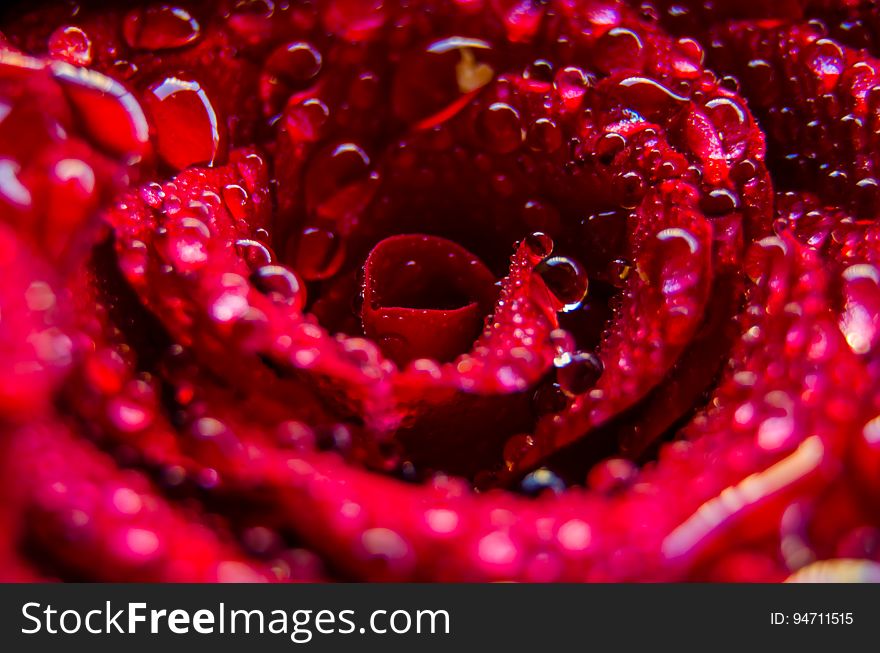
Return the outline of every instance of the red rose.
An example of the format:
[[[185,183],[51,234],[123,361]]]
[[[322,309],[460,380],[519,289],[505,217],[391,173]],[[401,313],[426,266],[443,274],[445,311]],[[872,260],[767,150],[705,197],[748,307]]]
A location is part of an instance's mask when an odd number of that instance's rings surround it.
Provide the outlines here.
[[[145,581],[302,580],[749,581],[851,574],[876,578],[880,556],[880,269],[877,227],[880,76],[876,10],[849,2],[798,0],[742,9],[743,2],[627,2],[611,0],[319,0],[278,5],[266,0],[114,8],[89,3],[14,14],[5,21],[0,58],[0,349],[7,359],[0,370],[2,578]]]

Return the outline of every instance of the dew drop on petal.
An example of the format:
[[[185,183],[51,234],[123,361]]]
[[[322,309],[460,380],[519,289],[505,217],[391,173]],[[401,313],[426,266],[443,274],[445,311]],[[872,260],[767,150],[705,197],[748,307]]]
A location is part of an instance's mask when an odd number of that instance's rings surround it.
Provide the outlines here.
[[[565,312],[573,311],[580,307],[587,295],[589,286],[587,274],[580,264],[568,257],[560,256],[553,256],[544,260],[536,266],[535,271],[544,282],[553,297],[560,305],[558,310]]]

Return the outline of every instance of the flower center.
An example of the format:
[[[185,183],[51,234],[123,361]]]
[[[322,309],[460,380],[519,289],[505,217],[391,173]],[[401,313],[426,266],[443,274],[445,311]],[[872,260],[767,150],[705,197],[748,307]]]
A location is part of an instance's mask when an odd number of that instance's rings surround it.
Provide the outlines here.
[[[364,298],[362,317],[365,334],[377,343],[385,355],[401,366],[416,358],[427,358],[440,362],[448,362],[467,350],[480,332],[485,317],[491,313],[496,294],[495,277],[475,255],[453,242],[436,236],[416,235],[397,235],[383,240],[369,253],[364,270]]]

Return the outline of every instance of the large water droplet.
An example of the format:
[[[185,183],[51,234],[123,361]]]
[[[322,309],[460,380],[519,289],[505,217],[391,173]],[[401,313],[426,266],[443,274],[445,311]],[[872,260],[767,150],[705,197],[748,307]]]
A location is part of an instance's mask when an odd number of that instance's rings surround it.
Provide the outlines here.
[[[168,77],[152,85],[144,95],[144,102],[157,133],[157,149],[164,162],[176,170],[182,170],[193,165],[205,164],[212,165],[221,157],[221,145],[223,141],[222,124],[209,97],[199,83],[194,80]]]
[[[558,311],[569,312],[578,309],[588,293],[589,283],[588,277],[581,265],[569,257],[559,256],[554,256],[546,259],[536,266],[535,271],[542,279],[555,300],[559,302]]]

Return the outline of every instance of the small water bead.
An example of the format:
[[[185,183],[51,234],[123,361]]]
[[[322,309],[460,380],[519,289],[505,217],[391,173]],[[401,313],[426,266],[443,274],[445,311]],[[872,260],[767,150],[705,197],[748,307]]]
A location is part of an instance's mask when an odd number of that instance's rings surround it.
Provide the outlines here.
[[[493,0],[492,5],[499,12],[506,30],[507,38],[511,43],[527,43],[531,41],[539,30],[546,8],[546,2],[530,0]]]
[[[48,49],[50,55],[74,65],[87,66],[92,63],[92,44],[88,35],[81,28],[74,26],[63,26],[58,28],[49,36]]]
[[[551,381],[545,381],[539,385],[532,398],[532,406],[536,417],[540,417],[561,412],[568,407],[570,400],[559,384]]]
[[[676,44],[680,52],[696,63],[702,65],[705,55],[702,45],[693,38],[685,37],[678,39],[677,44]]]
[[[722,97],[713,99],[706,103],[706,111],[719,133],[729,157],[738,158],[745,151],[746,141],[749,131],[748,117],[744,108],[737,102],[730,98]]]
[[[306,287],[295,272],[283,266],[277,265],[265,265],[256,269],[251,276],[251,281],[257,289],[277,303],[293,307],[297,311],[301,311],[306,302]]]
[[[501,102],[495,102],[483,110],[478,117],[476,127],[479,138],[486,148],[494,153],[505,154],[515,151],[523,143],[525,135],[519,113],[511,105]]]
[[[535,440],[530,434],[520,434],[511,437],[505,444],[503,450],[503,458],[506,468],[510,471],[514,469],[520,460],[521,460],[535,447]]]
[[[866,264],[857,264],[846,269],[843,274],[844,285],[843,294],[845,302],[839,325],[847,343],[854,353],[861,355],[871,352],[880,340],[880,271],[875,266]]]
[[[763,239],[751,246],[745,262],[744,269],[751,282],[758,286],[766,285],[770,278],[784,268],[783,263],[789,253],[789,249],[784,240],[774,235]]]
[[[588,89],[591,83],[591,78],[582,69],[569,66],[559,71],[556,75],[554,82],[555,96],[565,111],[573,111],[579,108]]]
[[[699,279],[701,245],[694,235],[686,229],[674,227],[662,230],[658,233],[646,267],[650,281],[666,296],[674,296],[685,292],[697,284]]]
[[[560,388],[568,395],[573,397],[585,394],[594,387],[603,373],[604,369],[601,359],[591,352],[577,352],[573,354],[565,353],[555,359],[554,363]]]
[[[224,204],[235,219],[240,220],[244,219],[247,214],[246,208],[249,198],[248,192],[243,188],[236,184],[228,184],[222,189],[222,193]]]
[[[326,104],[317,98],[309,98],[298,104],[286,108],[283,114],[281,124],[286,135],[296,143],[310,143],[321,139],[323,127],[327,124],[330,115],[330,111]]]
[[[193,165],[203,164],[212,165],[219,159],[222,153],[221,146],[223,142],[223,123],[218,117],[213,104],[205,91],[196,80],[168,77],[151,85],[145,94],[143,100],[157,133],[157,149],[164,162],[176,170],[182,170]]]
[[[228,26],[241,37],[245,38],[249,43],[255,43],[264,40],[271,30],[272,20],[275,13],[275,3],[271,0],[235,0],[228,17],[227,22]]]
[[[595,60],[601,71],[607,74],[623,70],[641,70],[643,66],[644,46],[641,37],[630,29],[619,27],[614,27],[601,36],[597,42]]]
[[[743,185],[753,180],[757,175],[758,169],[756,163],[750,159],[743,159],[735,164],[731,169],[730,174],[731,179],[739,184]]]
[[[774,68],[769,62],[763,59],[753,59],[748,64],[744,72],[743,82],[750,96],[765,96],[773,92],[773,87],[776,82]]]
[[[559,126],[552,120],[548,118],[540,118],[529,127],[527,140],[530,148],[536,152],[551,153],[556,151],[562,146],[563,134]]]
[[[565,492],[566,486],[560,477],[550,470],[546,468],[541,468],[530,473],[521,481],[520,488],[522,492],[528,496],[536,497],[548,491],[558,495]]]
[[[618,201],[621,207],[628,210],[632,210],[636,209],[647,191],[647,185],[643,176],[637,171],[631,170],[620,174],[615,177],[614,182],[619,195]]]
[[[122,29],[123,36],[127,44],[134,49],[155,51],[182,47],[195,41],[200,35],[199,23],[183,8],[160,5],[136,8],[128,12],[123,20]]]
[[[554,246],[553,238],[542,232],[534,232],[526,237],[524,241],[525,247],[528,251],[530,258],[534,259],[536,263],[541,261],[547,257],[552,253]]]
[[[830,92],[836,87],[838,80],[844,69],[845,59],[843,51],[837,43],[828,39],[818,39],[808,47],[804,54],[807,64],[816,76],[819,83],[819,91]]]
[[[587,274],[580,264],[571,258],[563,256],[552,256],[542,261],[536,266],[535,271],[542,279],[555,300],[559,303],[557,310],[564,312],[570,312],[578,309],[588,294],[589,282]]]
[[[199,269],[207,263],[208,257],[208,243],[211,237],[210,231],[203,221],[193,217],[182,217],[168,222],[162,235],[163,251],[166,259],[178,272],[185,273]]]
[[[274,257],[272,252],[267,245],[259,241],[251,239],[240,239],[235,242],[236,252],[248,266],[251,271],[266,265],[270,265],[273,261]]]
[[[604,165],[610,165],[613,161],[617,154],[623,151],[627,144],[626,138],[622,135],[616,132],[609,132],[600,137],[596,144],[595,150],[595,154],[599,161]]]
[[[872,177],[865,177],[857,182],[855,187],[853,203],[859,217],[865,219],[870,219],[878,216],[878,206],[880,206],[880,182],[876,179]]]
[[[342,237],[334,231],[318,227],[308,227],[303,230],[295,241],[293,253],[291,259],[293,266],[302,277],[308,281],[322,280],[332,276],[338,272],[345,258],[345,245]]]
[[[732,191],[724,188],[717,188],[712,190],[701,198],[700,203],[701,209],[709,216],[722,216],[732,213],[740,208],[740,200],[738,195]]]
[[[261,526],[255,526],[247,529],[242,533],[242,544],[251,554],[263,557],[271,555],[277,552],[283,545],[283,540],[274,530]]]
[[[321,53],[310,43],[302,42],[292,42],[275,49],[269,57],[261,73],[259,83],[260,95],[268,114],[273,115],[282,108],[292,93],[305,89],[317,76],[321,70],[323,61]]]
[[[525,69],[523,73],[524,79],[543,84],[553,82],[554,68],[552,63],[544,59],[539,59],[530,63]]]
[[[612,458],[596,464],[590,471],[587,477],[587,485],[594,490],[607,494],[624,489],[632,483],[638,476],[639,470],[636,464],[629,460],[622,458]]]
[[[345,456],[351,452],[353,443],[353,437],[350,429],[341,423],[327,427],[318,428],[316,434],[316,445],[319,450],[324,451],[333,451]]]
[[[305,176],[305,203],[310,215],[332,222],[343,221],[357,217],[368,204],[377,190],[380,175],[373,169],[370,157],[360,146],[354,143],[344,143],[321,150],[312,162]]]

